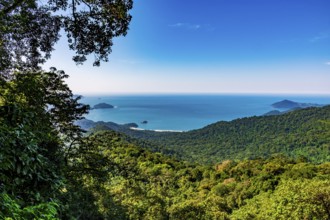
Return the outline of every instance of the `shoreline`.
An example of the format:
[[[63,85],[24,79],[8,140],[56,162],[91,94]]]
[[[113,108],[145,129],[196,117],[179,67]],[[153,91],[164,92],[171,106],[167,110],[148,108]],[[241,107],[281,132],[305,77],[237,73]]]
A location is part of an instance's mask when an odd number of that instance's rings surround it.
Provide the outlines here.
[[[129,127],[129,129],[139,131],[147,131],[162,132],[169,132],[178,133],[182,133],[186,131],[178,130],[162,130],[158,129],[152,130],[140,128],[133,127]]]

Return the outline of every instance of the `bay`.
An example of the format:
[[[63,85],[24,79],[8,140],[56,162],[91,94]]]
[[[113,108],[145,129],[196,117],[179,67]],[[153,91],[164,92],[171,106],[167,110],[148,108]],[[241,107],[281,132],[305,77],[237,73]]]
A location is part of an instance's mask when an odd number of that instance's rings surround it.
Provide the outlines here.
[[[219,95],[215,95],[118,95],[96,96],[84,96],[81,102],[93,106],[99,103],[107,103],[115,106],[115,108],[109,109],[93,109],[84,117],[94,121],[111,121],[119,124],[132,123],[138,124],[140,129],[155,130],[169,130],[186,131],[201,128],[212,123],[219,121],[228,121],[239,118],[262,115],[274,109],[271,104],[285,99],[305,103],[330,104],[330,95],[326,96],[298,95]],[[140,123],[147,120],[146,124]]]

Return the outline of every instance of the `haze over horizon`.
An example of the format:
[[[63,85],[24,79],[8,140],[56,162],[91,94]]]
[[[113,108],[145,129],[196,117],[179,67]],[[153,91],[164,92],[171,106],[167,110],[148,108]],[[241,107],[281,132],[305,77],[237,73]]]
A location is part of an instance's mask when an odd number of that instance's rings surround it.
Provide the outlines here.
[[[182,1],[172,0],[144,0],[134,2],[134,7],[131,13],[133,17],[127,36],[119,38],[114,41],[113,51],[108,63],[101,63],[101,67],[92,67],[92,57],[83,65],[77,67],[72,60],[73,52],[69,51],[65,35],[55,47],[56,51],[52,55],[52,59],[46,63],[45,68],[54,66],[65,71],[70,77],[67,81],[74,93],[85,94],[121,94],[204,93],[238,93],[279,94],[330,94],[330,13],[330,0],[294,0],[290,1],[280,0],[203,0]]]

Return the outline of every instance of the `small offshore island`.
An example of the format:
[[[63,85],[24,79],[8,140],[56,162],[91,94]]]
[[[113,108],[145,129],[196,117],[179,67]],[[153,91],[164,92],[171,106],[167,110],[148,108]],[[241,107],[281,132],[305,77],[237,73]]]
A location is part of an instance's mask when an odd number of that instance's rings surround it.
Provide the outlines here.
[[[286,99],[279,102],[274,103],[273,102],[272,107],[280,109],[286,109],[299,108],[316,107],[320,107],[323,105],[312,103],[303,103],[295,102],[290,100],[286,100]]]
[[[273,110],[268,112],[264,114],[264,116],[279,115],[292,111],[305,108],[312,107],[321,107],[325,105],[322,105],[314,103],[302,103],[296,102],[289,100],[285,99],[285,100],[280,101],[272,104],[271,106],[274,108],[279,109],[285,109],[285,111]]]
[[[114,108],[114,106],[106,103],[100,103],[95,105],[94,106],[94,107],[90,109],[101,109]]]

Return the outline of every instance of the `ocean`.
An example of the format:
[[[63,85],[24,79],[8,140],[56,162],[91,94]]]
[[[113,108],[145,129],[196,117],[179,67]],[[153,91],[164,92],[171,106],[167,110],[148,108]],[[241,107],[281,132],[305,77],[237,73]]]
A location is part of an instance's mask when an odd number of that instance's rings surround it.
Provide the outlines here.
[[[115,106],[115,108],[109,109],[96,109],[92,110],[84,117],[94,121],[111,121],[119,124],[134,123],[138,124],[139,128],[150,130],[165,130],[186,131],[200,128],[219,121],[228,121],[239,118],[262,115],[274,109],[271,104],[286,99],[297,102],[324,104],[330,104],[330,96],[276,95],[116,95],[108,96],[84,96],[80,102],[93,106],[99,103],[106,103]],[[141,123],[146,120],[148,123]]]

